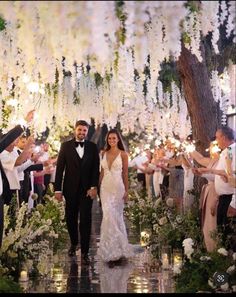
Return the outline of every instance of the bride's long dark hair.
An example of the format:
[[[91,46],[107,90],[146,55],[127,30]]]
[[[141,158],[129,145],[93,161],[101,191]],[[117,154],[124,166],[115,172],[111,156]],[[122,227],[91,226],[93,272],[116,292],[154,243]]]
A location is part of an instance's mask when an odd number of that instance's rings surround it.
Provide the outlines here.
[[[108,143],[108,138],[110,134],[116,134],[118,138],[118,140],[117,147],[121,150],[126,151],[125,148],[122,138],[119,132],[115,129],[110,129],[112,130],[109,130],[106,136],[105,151],[111,150],[110,149],[111,147]]]

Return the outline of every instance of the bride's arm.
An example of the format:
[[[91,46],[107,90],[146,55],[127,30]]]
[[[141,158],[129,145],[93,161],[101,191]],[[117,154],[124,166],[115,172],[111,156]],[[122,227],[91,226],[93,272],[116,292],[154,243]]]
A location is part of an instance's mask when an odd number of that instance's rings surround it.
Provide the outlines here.
[[[100,189],[101,184],[104,174],[104,170],[102,167],[100,172],[99,179],[99,185],[98,185]]]
[[[125,188],[125,193],[123,198],[126,203],[128,199],[128,156],[126,152],[122,151],[121,155],[122,159],[122,175],[123,181]]]

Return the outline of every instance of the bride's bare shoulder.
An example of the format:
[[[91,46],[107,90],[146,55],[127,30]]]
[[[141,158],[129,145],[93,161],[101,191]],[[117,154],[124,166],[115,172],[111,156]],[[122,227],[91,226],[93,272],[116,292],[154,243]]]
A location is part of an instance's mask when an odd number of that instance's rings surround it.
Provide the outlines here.
[[[128,158],[128,153],[126,151],[120,150],[120,151],[122,158]]]

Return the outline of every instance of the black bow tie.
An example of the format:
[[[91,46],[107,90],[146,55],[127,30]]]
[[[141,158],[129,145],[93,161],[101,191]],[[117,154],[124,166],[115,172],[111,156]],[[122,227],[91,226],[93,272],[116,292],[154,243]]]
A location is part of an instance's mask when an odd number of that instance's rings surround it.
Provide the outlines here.
[[[75,147],[78,147],[79,144],[82,148],[84,146],[84,142],[75,141]]]

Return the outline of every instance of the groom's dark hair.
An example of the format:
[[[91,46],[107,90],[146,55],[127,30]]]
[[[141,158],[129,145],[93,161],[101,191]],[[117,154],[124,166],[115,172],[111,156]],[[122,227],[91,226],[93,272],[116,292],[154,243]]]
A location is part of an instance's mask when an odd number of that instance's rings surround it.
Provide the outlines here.
[[[77,121],[76,122],[75,127],[76,129],[79,125],[86,126],[88,128],[89,128],[89,124],[84,120],[79,120]]]

